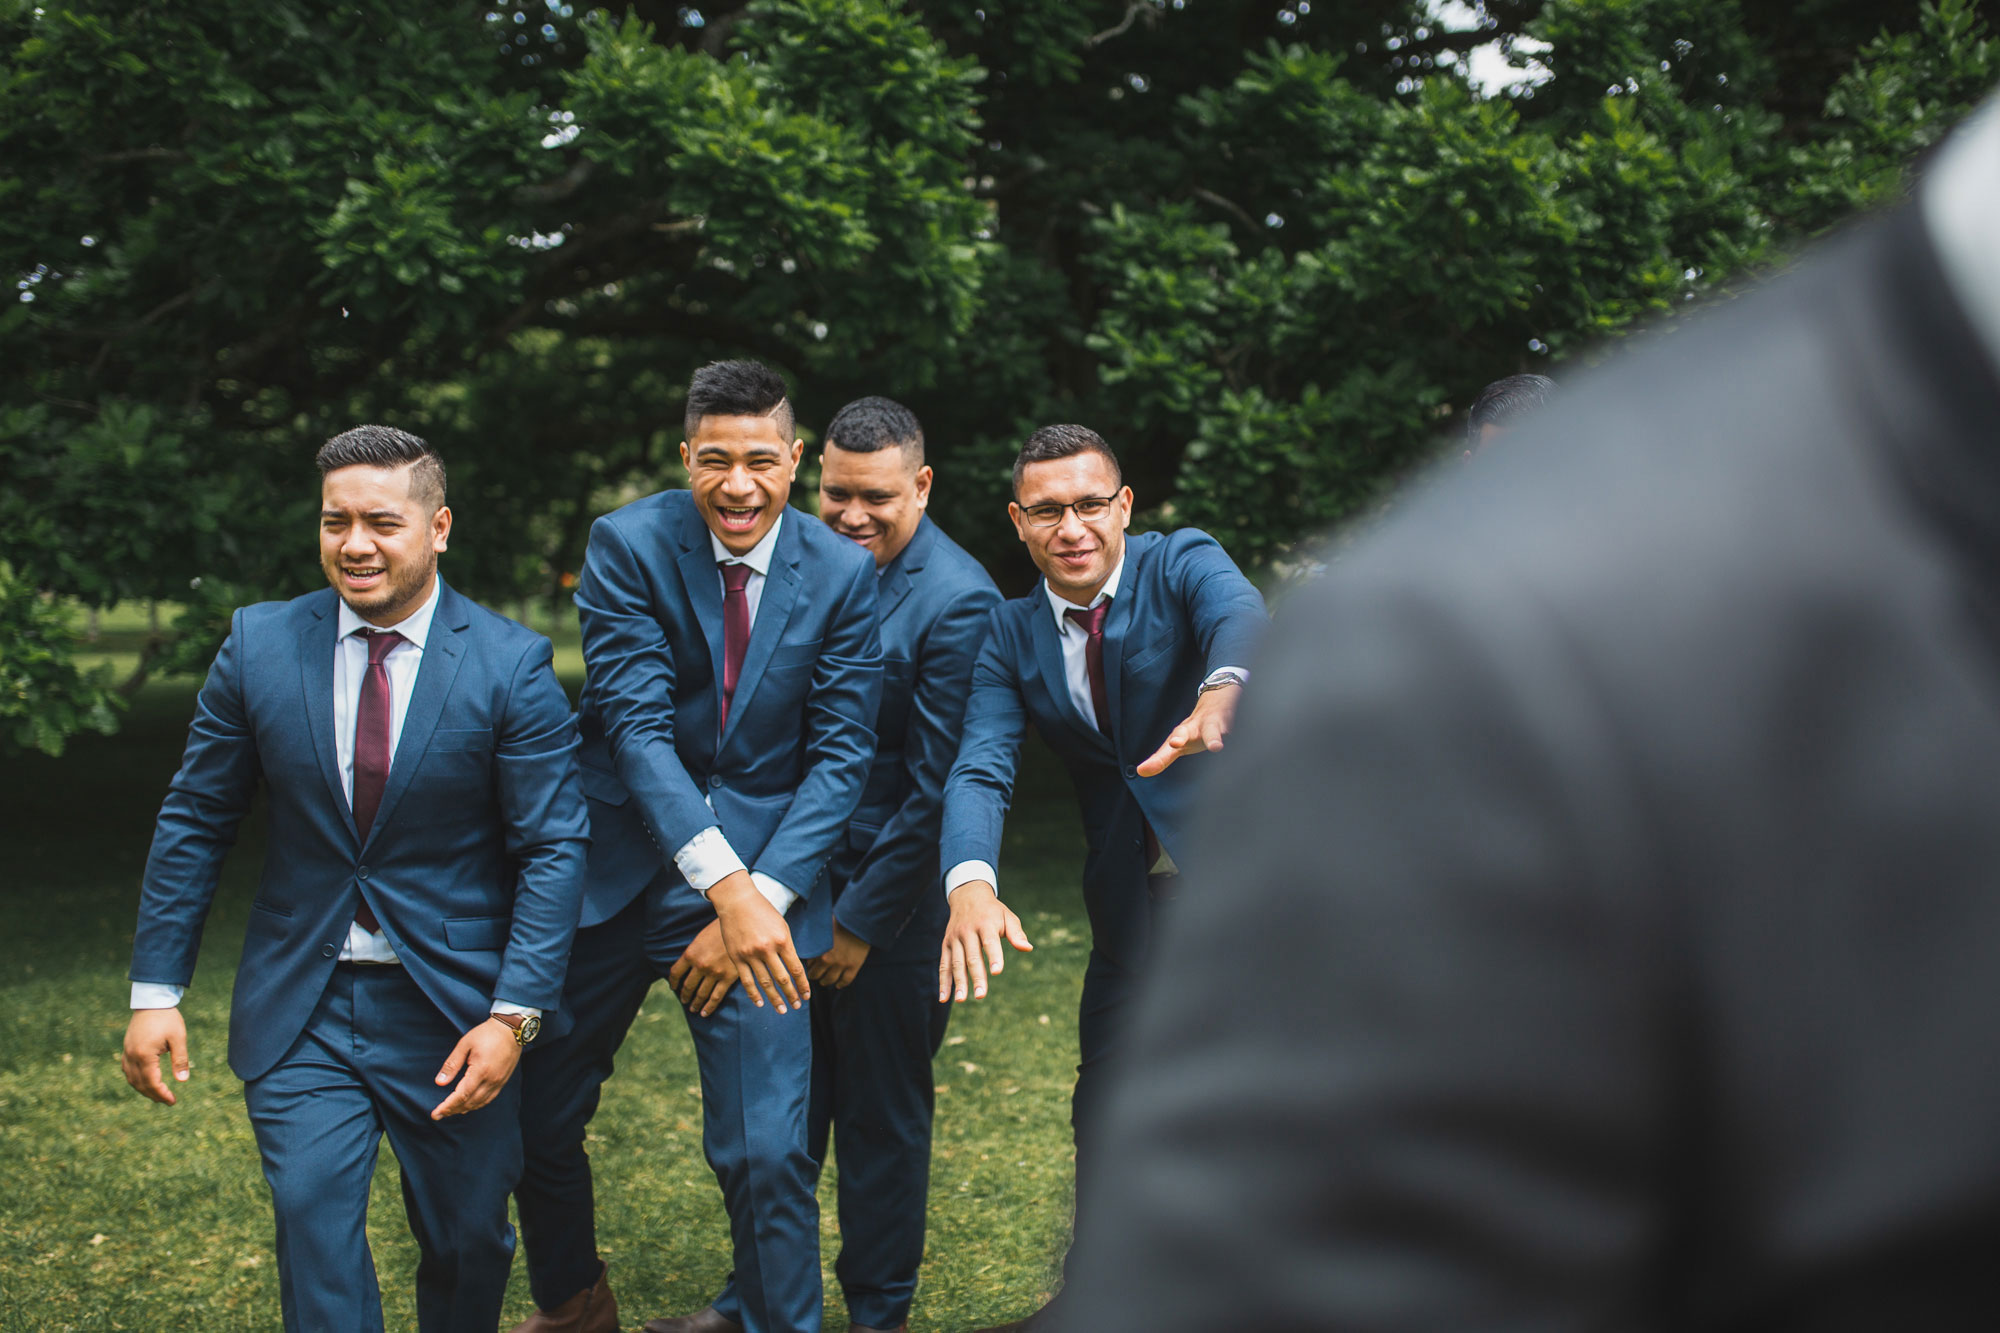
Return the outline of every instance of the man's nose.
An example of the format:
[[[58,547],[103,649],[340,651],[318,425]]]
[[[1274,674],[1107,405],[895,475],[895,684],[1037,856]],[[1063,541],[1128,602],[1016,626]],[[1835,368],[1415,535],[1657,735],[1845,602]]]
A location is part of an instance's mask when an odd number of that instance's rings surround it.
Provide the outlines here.
[[[1074,542],[1081,540],[1088,535],[1088,527],[1072,508],[1066,508],[1056,528],[1056,535],[1063,540]]]
[[[344,556],[357,557],[372,554],[378,549],[372,533],[362,525],[355,525],[350,527],[342,541],[340,549]]]

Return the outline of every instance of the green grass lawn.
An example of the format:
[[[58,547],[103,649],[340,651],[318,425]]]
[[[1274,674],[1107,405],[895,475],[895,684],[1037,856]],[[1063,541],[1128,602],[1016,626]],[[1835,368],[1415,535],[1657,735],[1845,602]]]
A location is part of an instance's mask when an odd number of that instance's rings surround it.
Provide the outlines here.
[[[240,1091],[225,1062],[228,992],[264,843],[261,820],[252,816],[226,868],[186,1009],[196,1073],[175,1109],[144,1102],[124,1084],[116,1059],[127,1015],[126,969],[140,876],[159,800],[178,761],[195,682],[167,680],[141,690],[117,737],[80,737],[61,761],[34,755],[1,763],[0,906],[9,965],[0,984],[0,1329],[271,1329],[279,1318],[271,1213]],[[1026,1313],[1049,1291],[1066,1240],[1072,1165],[1067,1104],[1075,1066],[1075,1017],[1089,935],[1076,886],[1084,848],[1067,779],[1046,753],[1031,743],[1001,869],[1011,903],[1022,912],[1038,951],[1011,963],[988,1000],[959,1008],[934,1072],[939,1093],[927,1260],[911,1325],[916,1330],[971,1329]],[[627,1325],[703,1306],[729,1271],[728,1234],[716,1184],[701,1156],[697,1077],[682,1018],[662,985],[640,1015],[593,1127],[601,1238]],[[390,1328],[414,1328],[412,1285],[416,1254],[403,1218],[393,1157],[385,1151],[376,1178],[370,1230]],[[829,1333],[847,1326],[832,1274],[834,1164],[821,1188]],[[517,1262],[507,1304],[510,1322],[530,1310],[523,1267]]]

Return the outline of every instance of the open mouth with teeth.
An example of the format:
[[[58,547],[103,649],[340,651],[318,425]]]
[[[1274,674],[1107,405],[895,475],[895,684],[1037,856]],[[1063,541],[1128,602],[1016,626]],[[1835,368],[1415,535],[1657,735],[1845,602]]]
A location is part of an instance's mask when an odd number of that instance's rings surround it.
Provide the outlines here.
[[[386,569],[382,567],[374,567],[360,568],[344,567],[341,572],[344,581],[351,587],[358,590],[366,590],[377,586],[386,576]]]
[[[726,530],[737,532],[748,532],[754,529],[763,511],[763,506],[744,507],[718,506],[716,511],[719,521]]]

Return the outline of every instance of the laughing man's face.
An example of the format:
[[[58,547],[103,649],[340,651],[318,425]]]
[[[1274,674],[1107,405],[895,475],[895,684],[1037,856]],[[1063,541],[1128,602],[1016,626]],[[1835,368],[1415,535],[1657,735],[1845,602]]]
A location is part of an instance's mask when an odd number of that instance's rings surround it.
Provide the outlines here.
[[[771,529],[784,509],[803,449],[802,441],[786,441],[769,416],[703,416],[693,437],[681,444],[682,459],[688,470],[694,502],[710,530],[733,555],[746,555]]]

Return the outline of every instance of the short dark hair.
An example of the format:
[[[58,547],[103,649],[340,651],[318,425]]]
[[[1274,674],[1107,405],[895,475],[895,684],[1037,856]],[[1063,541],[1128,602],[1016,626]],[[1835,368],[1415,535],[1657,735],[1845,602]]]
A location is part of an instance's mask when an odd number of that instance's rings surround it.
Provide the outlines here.
[[[749,360],[725,360],[708,363],[693,373],[687,394],[684,421],[685,438],[691,440],[698,434],[701,421],[708,416],[769,416],[788,445],[795,439],[795,418],[784,379],[778,372],[761,363]]]
[[[1108,461],[1113,471],[1115,480],[1122,486],[1122,468],[1108,443],[1094,431],[1084,426],[1072,424],[1056,424],[1042,427],[1035,431],[1022,446],[1013,465],[1013,493],[1018,500],[1026,467],[1032,463],[1055,460],[1085,453],[1098,453]]]
[[[314,461],[322,478],[336,470],[357,465],[392,469],[411,464],[410,494],[435,512],[446,504],[446,469],[433,447],[420,437],[396,428],[370,424],[358,426],[333,437],[321,446]]]
[[[848,403],[837,412],[826,428],[825,443],[849,452],[872,453],[892,447],[902,448],[912,466],[921,467],[924,462],[924,437],[918,418],[905,406],[887,397],[867,396]]]
[[[1543,407],[1556,389],[1555,381],[1541,374],[1523,373],[1505,377],[1488,384],[1475,399],[1468,412],[1467,439],[1477,444],[1483,425],[1508,426]]]

